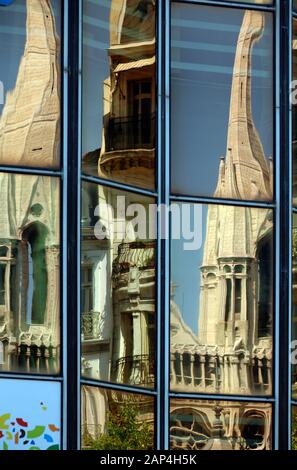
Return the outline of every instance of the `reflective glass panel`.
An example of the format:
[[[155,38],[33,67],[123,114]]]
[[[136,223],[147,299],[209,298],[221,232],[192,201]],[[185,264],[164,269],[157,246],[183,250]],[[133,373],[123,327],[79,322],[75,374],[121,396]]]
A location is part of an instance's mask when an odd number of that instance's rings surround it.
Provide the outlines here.
[[[0,450],[24,451],[41,450],[61,450],[61,437],[62,433],[61,426],[61,384],[56,382],[49,382],[38,380],[31,381],[22,379],[14,380],[7,379],[0,379],[1,398],[0,405],[0,432],[1,438]]]
[[[5,165],[37,167],[58,167],[60,163],[60,47],[61,0],[16,0],[9,6],[0,8],[0,63],[5,65],[1,70],[0,95],[0,165]]]
[[[82,170],[86,173],[150,189],[155,188],[155,87],[155,16],[156,2],[152,0],[91,0],[85,0],[83,4],[83,94]]]
[[[271,450],[272,440],[272,407],[270,403],[250,402],[207,401],[190,399],[179,399],[177,398],[170,401],[170,445],[171,449],[184,451],[189,450],[197,451],[202,450],[212,450],[216,451],[231,450]]]
[[[292,406],[292,450],[297,450],[297,406]]]
[[[82,215],[81,290],[82,375],[103,380],[148,387],[154,387],[155,322],[155,227],[154,200],[90,183],[83,183]]]
[[[172,3],[171,82],[171,123],[172,189],[174,193],[246,200],[271,200],[273,196],[273,21],[272,14],[259,11],[207,7],[190,4]]]
[[[293,399],[297,400],[297,214],[293,214],[293,223],[292,246],[292,309],[292,350],[291,355],[292,377],[292,393]]]
[[[60,185],[58,178],[0,173],[0,325],[0,339],[1,359],[0,370],[7,371],[52,374],[59,373],[60,317]]]
[[[273,298],[273,214],[271,210],[220,205],[181,204],[172,207],[171,282],[172,287],[171,310],[171,388],[176,391],[251,395],[270,395],[272,391]]]
[[[293,155],[293,202],[294,206],[297,206],[297,90],[297,29],[297,19],[293,18],[293,28],[292,57],[293,61],[292,68],[293,81],[292,86],[292,121],[292,127],[293,149],[292,147]]]
[[[81,393],[81,401],[82,449],[87,450],[148,450],[154,448],[154,400],[151,396],[121,392],[88,386],[82,386]]]

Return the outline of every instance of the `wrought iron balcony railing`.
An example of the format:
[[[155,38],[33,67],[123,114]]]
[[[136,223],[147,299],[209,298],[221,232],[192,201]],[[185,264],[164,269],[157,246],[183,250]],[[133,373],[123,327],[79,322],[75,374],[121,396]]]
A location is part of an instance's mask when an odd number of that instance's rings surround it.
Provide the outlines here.
[[[105,135],[106,139],[106,152],[112,151],[144,148],[145,149],[151,149],[155,147],[155,113],[147,116],[110,118],[107,126]]]
[[[140,385],[150,387],[154,386],[154,357],[151,355],[136,355],[130,356],[123,357],[117,360],[114,364],[112,372],[113,378],[122,383],[133,385]]]
[[[155,241],[149,241],[145,242],[135,241],[137,242],[125,243],[121,243],[118,248],[118,255],[113,263],[113,274],[128,271],[131,266],[140,268],[144,268],[151,269],[155,267]]]

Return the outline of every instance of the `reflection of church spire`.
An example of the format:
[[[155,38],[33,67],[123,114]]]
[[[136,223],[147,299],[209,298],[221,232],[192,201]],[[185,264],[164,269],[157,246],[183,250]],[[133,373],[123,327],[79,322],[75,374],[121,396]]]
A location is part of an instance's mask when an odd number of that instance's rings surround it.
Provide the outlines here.
[[[253,11],[246,11],[244,17],[238,40],[233,73],[230,107],[227,148],[225,161],[221,162],[219,180],[215,196],[221,197],[252,200],[257,199],[271,199],[270,168],[265,157],[263,147],[252,117],[251,74],[252,49],[254,44],[262,35],[264,28],[264,17],[261,12]]]
[[[21,60],[15,87],[12,91],[7,93],[6,100],[0,122],[0,163],[16,165],[18,164],[34,166],[50,166],[57,165],[58,155],[60,102],[59,97],[59,66],[58,57],[59,47],[53,11],[48,0],[27,0],[26,4],[27,14],[26,37],[27,37],[23,56]]]

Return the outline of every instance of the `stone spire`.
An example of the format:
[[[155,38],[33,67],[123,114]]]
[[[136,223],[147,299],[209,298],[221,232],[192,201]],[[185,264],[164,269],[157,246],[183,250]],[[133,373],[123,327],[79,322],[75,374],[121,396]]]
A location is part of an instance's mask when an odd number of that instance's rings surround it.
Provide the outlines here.
[[[7,93],[4,107],[0,122],[0,164],[27,165],[38,167],[57,166],[58,162],[59,134],[60,104],[59,75],[59,41],[57,36],[53,11],[48,0],[26,0],[27,16],[26,41],[23,55],[21,59],[15,88]]]
[[[215,196],[249,200],[265,200],[272,199],[270,166],[266,159],[261,141],[254,123],[252,113],[251,68],[253,44],[262,36],[264,28],[264,17],[261,12],[249,10],[245,12],[243,21],[238,40],[233,72],[227,145],[224,173],[224,185],[219,184],[215,192]]]

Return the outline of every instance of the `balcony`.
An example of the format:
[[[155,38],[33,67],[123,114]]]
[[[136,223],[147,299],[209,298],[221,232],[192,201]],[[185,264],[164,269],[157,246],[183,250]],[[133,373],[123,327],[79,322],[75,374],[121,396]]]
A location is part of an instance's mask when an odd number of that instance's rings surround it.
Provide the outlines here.
[[[123,357],[116,361],[112,370],[112,375],[114,379],[118,382],[131,385],[135,385],[149,387],[149,388],[154,386],[154,376],[155,372],[154,357],[151,355],[145,354],[147,355],[138,355]]]
[[[155,241],[140,242],[142,241],[135,241],[137,242],[125,243],[121,243],[118,248],[118,254],[116,258],[113,263],[113,274],[116,274],[129,271],[130,267],[137,267],[141,269],[155,269]]]
[[[106,130],[106,152],[110,152],[123,150],[140,149],[153,149],[155,146],[155,113],[147,116],[133,117],[126,117],[110,118]]]

